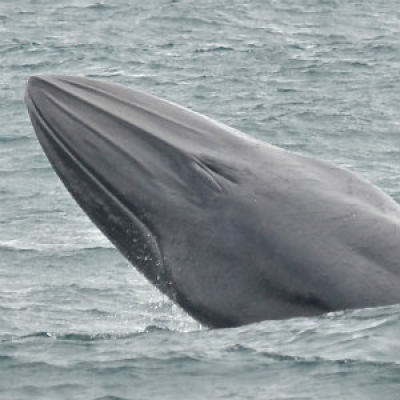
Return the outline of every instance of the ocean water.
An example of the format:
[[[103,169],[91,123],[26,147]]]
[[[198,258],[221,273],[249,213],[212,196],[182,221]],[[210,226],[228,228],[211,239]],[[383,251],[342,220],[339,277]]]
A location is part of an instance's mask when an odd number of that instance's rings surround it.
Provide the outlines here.
[[[59,181],[36,140],[23,101],[24,85],[31,74],[58,73],[87,76],[138,88],[193,109],[280,147],[329,160],[349,168],[377,185],[400,202],[400,12],[396,0],[309,0],[298,2],[279,0],[227,0],[222,2],[205,0],[114,0],[98,2],[91,0],[0,0],[0,399],[89,399],[106,400],[148,399],[400,399],[400,306],[340,312],[319,317],[263,322],[234,329],[206,330],[164,297],[124,260],[81,211]]]

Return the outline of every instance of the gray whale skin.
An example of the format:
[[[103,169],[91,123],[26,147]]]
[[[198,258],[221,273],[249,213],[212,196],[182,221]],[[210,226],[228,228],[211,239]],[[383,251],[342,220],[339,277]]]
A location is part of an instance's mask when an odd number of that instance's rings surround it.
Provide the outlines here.
[[[394,200],[371,184],[344,169],[326,162],[286,151],[257,140],[202,115],[144,93],[117,85],[79,77],[45,75],[30,77],[26,88],[25,99],[35,132],[51,164],[69,191],[83,210],[128,260],[160,290],[200,322],[210,327],[232,327],[259,321],[316,315],[338,310],[383,306],[400,303],[400,207]]]

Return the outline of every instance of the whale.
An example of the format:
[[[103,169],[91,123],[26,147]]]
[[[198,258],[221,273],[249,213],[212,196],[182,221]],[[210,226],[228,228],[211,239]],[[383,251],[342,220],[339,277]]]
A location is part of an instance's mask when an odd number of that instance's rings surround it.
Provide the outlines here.
[[[371,183],[337,165],[276,147],[193,111],[143,92],[111,83],[84,77],[57,75],[36,75],[29,78],[25,90],[25,101],[33,128],[46,155],[62,182],[81,208],[128,261],[162,292],[200,323],[211,328],[235,327],[260,321],[315,316],[335,311],[386,306],[400,303],[400,208],[397,202]]]

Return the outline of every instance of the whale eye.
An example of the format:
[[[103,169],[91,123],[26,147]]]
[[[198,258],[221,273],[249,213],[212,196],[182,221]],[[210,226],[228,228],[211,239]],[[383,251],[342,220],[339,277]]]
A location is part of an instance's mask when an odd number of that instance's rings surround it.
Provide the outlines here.
[[[236,169],[225,164],[219,160],[211,160],[213,159],[203,157],[200,161],[204,169],[205,169],[210,173],[232,183],[237,184],[239,183],[238,174]]]
[[[201,183],[202,189],[198,192],[204,195],[204,188],[211,189],[212,192],[216,193],[220,193],[224,192],[224,188],[220,183],[217,175],[207,168],[207,166],[200,161],[197,160],[193,162],[193,168],[197,174],[196,179],[197,183]]]

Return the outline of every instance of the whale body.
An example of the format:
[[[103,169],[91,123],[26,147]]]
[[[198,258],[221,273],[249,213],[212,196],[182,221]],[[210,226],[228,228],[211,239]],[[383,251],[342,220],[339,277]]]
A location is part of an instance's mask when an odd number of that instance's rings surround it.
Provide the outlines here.
[[[338,310],[373,307],[400,303],[400,207],[394,200],[376,187],[347,170],[329,163],[286,151],[253,138],[197,113],[147,94],[117,85],[79,77],[45,75],[30,77],[26,89],[25,100],[34,129],[47,157],[66,187],[84,211],[126,258],[160,290],[200,322],[210,327],[231,327],[264,320],[317,315]]]

